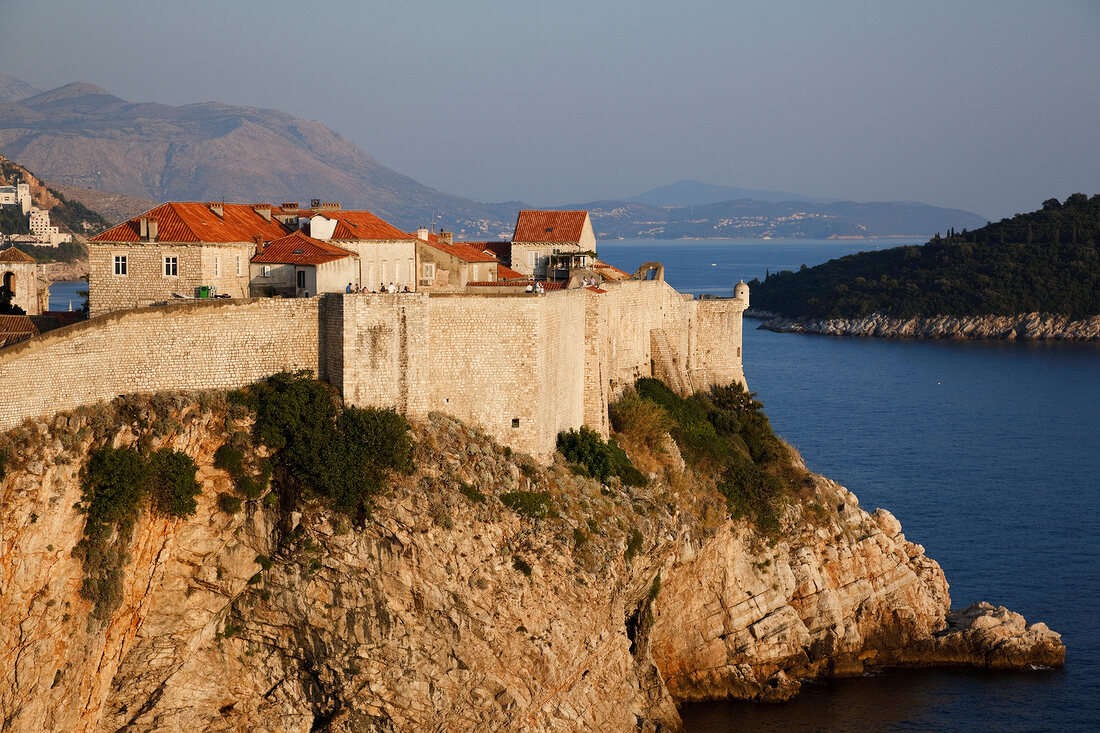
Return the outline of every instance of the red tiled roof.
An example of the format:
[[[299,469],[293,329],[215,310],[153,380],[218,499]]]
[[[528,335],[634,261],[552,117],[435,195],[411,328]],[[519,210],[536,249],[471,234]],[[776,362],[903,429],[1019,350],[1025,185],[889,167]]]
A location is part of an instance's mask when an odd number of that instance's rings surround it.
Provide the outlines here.
[[[30,317],[26,315],[0,315],[0,347],[8,346],[30,338],[41,333]]]
[[[269,244],[251,259],[251,263],[264,264],[293,264],[318,265],[355,255],[356,254],[326,242],[314,239],[299,232],[295,232]]]
[[[492,241],[484,243],[484,249],[493,253],[497,258],[503,262],[510,262],[511,250],[511,242]]]
[[[327,209],[310,213],[338,222],[331,239],[336,240],[407,240],[416,237],[400,230],[368,211],[363,210],[355,211],[331,210]]]
[[[513,242],[579,242],[588,211],[549,211],[523,210],[519,212],[513,238]]]
[[[521,280],[525,278],[525,276],[501,264],[498,267],[498,278],[502,280]]]
[[[0,251],[0,262],[31,263],[35,263],[36,259],[13,246]]]
[[[611,280],[616,280],[629,279],[633,275],[597,259],[593,264],[592,268],[606,279]]]
[[[499,262],[494,255],[483,250],[478,245],[483,243],[465,242],[457,242],[449,244],[439,241],[437,236],[433,242],[430,235],[429,241],[423,243],[429,246],[466,262]]]
[[[224,243],[253,242],[257,236],[266,242],[286,236],[289,230],[274,219],[269,221],[254,210],[253,205],[245,204],[222,204],[222,215],[218,216],[208,204],[199,202],[168,202],[94,237],[89,241],[98,242],[140,242],[140,220],[142,216],[156,221],[158,229],[156,241],[164,243]]]
[[[606,293],[607,291],[598,287],[594,286],[587,286],[586,289],[595,293],[600,294]]]

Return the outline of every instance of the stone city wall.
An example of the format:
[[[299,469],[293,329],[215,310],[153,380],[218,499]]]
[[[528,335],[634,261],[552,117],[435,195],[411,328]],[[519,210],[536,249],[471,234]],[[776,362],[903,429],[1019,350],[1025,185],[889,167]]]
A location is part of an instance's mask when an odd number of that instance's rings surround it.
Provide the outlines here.
[[[206,301],[121,311],[46,333],[0,351],[0,429],[9,429],[28,417],[44,416],[125,393],[240,387],[281,370],[310,369],[320,374],[318,313],[319,299],[267,299],[248,301]]]
[[[0,399],[0,430],[28,418],[131,392],[239,387],[282,370],[308,369],[340,389],[348,404],[392,408],[418,418],[436,409],[480,426],[503,443],[545,460],[554,452],[558,432],[586,424],[608,435],[607,404],[639,377],[658,376],[685,394],[714,384],[743,379],[740,351],[742,300],[692,301],[660,280],[608,283],[604,292],[584,288],[533,295],[417,293],[403,294],[327,294],[319,298],[192,302],[113,313],[43,335],[0,352],[0,380],[6,387]]]

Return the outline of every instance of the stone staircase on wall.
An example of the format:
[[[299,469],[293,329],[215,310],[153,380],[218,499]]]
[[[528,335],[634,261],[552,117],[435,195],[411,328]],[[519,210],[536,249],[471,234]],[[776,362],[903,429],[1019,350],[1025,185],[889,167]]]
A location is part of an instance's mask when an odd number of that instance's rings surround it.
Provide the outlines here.
[[[651,342],[651,359],[653,376],[663,381],[679,395],[685,397],[690,395],[693,391],[686,374],[686,369],[681,355],[677,354],[664,329],[655,329],[650,332]]]

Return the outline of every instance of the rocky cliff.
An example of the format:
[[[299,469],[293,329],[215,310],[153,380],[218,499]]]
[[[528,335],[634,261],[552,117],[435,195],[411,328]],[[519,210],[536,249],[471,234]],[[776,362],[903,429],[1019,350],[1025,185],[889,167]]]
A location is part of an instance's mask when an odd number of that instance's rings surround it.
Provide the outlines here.
[[[724,697],[782,699],[796,692],[800,678],[855,674],[880,665],[948,663],[1005,666],[1060,664],[1065,653],[1057,634],[1001,609],[980,606],[952,616],[944,573],[883,509],[867,514],[849,491],[819,476],[784,516],[782,533],[771,539],[730,518],[714,489],[694,484],[670,445],[664,464],[639,462],[651,479],[643,489],[585,479],[561,462],[539,467],[445,415],[414,425],[417,469],[392,478],[370,515],[354,523],[314,502],[288,512],[270,497],[246,500],[239,510],[216,497],[233,492],[231,475],[213,466],[216,449],[250,425],[250,417],[213,394],[126,398],[20,426],[3,440],[7,465],[0,492],[0,725],[10,731],[678,730],[677,702]],[[124,547],[117,595],[109,605],[80,592],[87,569],[75,550],[83,534],[81,471],[91,450],[104,445],[174,448],[195,459],[202,491],[195,514],[178,520],[143,509]],[[500,499],[520,491],[546,492],[546,512],[529,511]]]
[[[1052,314],[1030,313],[1013,316],[938,316],[914,318],[894,318],[881,314],[875,314],[859,319],[826,319],[790,318],[759,310],[750,311],[745,316],[762,320],[761,328],[778,332],[899,338],[962,339],[1100,341],[1100,315],[1078,320]]]

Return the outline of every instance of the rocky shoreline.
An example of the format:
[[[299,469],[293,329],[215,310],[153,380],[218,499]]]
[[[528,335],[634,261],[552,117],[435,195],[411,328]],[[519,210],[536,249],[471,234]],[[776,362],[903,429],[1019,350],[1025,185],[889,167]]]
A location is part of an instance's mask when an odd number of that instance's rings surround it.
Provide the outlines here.
[[[230,476],[214,466],[216,450],[236,431],[249,430],[249,420],[231,415],[223,397],[212,393],[198,400],[186,395],[123,399],[24,424],[12,432],[7,475],[0,480],[0,655],[0,728],[13,731],[180,730],[259,731],[532,730],[680,731],[679,703],[714,699],[788,700],[808,678],[857,675],[881,667],[949,665],[1018,669],[1061,665],[1066,651],[1058,634],[1005,609],[981,603],[953,613],[944,572],[883,508],[868,513],[844,486],[815,475],[810,495],[787,508],[782,535],[769,539],[730,517],[714,491],[691,483],[672,443],[667,465],[652,466],[649,486],[632,488],[578,476],[560,461],[540,467],[452,418],[436,414],[415,426],[416,472],[397,477],[360,528],[315,504],[289,513],[256,498],[231,513],[216,498],[233,490]],[[103,623],[90,619],[92,604],[82,593],[82,565],[74,551],[82,535],[80,471],[93,445],[172,447],[195,459],[202,489],[196,514],[183,520],[142,512],[128,544],[117,606]],[[557,510],[536,520],[506,507],[501,498],[507,491],[546,491]]]
[[[827,335],[890,338],[1013,340],[1048,340],[1090,342],[1100,341],[1100,315],[1080,320],[1071,320],[1067,317],[1042,313],[1030,313],[1013,316],[939,316],[908,318],[896,318],[881,314],[874,314],[858,319],[821,319],[788,317],[763,310],[749,308],[744,317],[762,321],[760,329],[786,333],[808,333]]]

